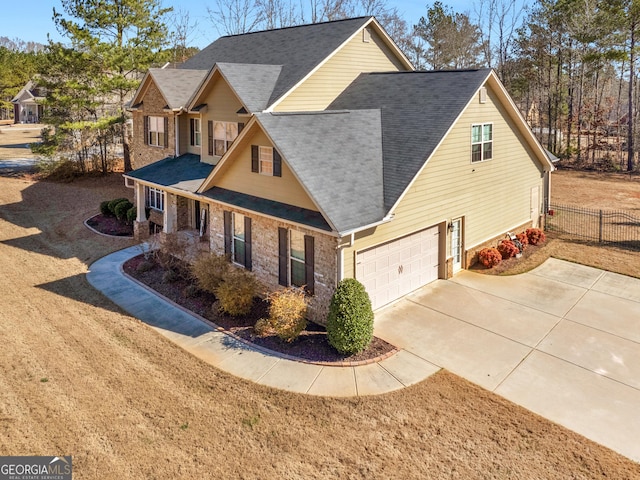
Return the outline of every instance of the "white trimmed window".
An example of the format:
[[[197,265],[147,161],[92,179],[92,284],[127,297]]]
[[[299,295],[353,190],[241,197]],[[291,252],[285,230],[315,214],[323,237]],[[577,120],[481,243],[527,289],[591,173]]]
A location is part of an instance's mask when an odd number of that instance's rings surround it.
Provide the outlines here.
[[[165,124],[165,117],[148,116],[148,145],[157,146],[164,146]]]
[[[222,156],[226,152],[238,135],[239,131],[239,125],[243,125],[235,122],[231,122],[213,121],[213,154],[217,156]]]
[[[290,275],[289,284],[300,287],[306,284],[305,255],[305,241],[304,234],[296,230],[290,230],[290,246],[289,250],[290,266]]]
[[[201,146],[201,122],[199,118],[190,118],[190,146]]]
[[[489,124],[482,124],[472,125],[472,162],[478,162],[491,159],[493,151],[492,144],[493,143],[492,124],[488,123]]]
[[[151,187],[146,186],[145,189],[145,203],[147,207],[155,209],[160,211],[164,211],[164,191]]]

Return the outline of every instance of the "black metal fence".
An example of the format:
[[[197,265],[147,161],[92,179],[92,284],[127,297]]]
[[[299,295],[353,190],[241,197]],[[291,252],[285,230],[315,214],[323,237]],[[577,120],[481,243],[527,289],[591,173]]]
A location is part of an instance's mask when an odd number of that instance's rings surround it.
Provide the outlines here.
[[[618,210],[600,210],[564,205],[552,204],[546,215],[545,230],[583,240],[616,245],[625,248],[640,250],[640,216],[634,215],[629,212]]]

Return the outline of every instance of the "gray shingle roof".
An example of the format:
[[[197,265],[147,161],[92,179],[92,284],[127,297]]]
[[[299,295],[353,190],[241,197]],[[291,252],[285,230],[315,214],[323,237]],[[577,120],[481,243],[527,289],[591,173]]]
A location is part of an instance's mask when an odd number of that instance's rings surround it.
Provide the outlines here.
[[[331,231],[331,228],[319,212],[274,201],[217,187],[214,187],[203,193],[204,196],[221,202],[257,212],[297,223],[306,225],[324,230]]]
[[[198,189],[214,168],[213,165],[200,162],[200,156],[193,154],[185,154],[178,157],[172,157],[164,159],[128,173],[125,176],[162,186],[174,188],[194,193]]]
[[[244,105],[248,108],[250,112],[258,112],[263,110],[267,107],[269,99],[273,91],[282,70],[282,65],[276,65],[237,64],[225,63],[216,63],[217,67],[237,94]]]
[[[342,232],[381,220],[384,216],[382,181],[382,145],[380,112],[376,110],[362,110],[350,112],[264,113],[257,114],[256,118],[273,141],[284,160],[337,231]]]
[[[172,109],[185,106],[190,97],[207,74],[207,72],[202,70],[178,69],[170,69],[150,68],[149,73],[164,96],[168,103],[168,107]]]
[[[231,36],[225,36],[220,38],[182,64],[180,68],[203,70],[209,70],[217,63],[229,63],[275,65],[282,65],[282,71],[270,97],[268,104],[272,103],[294,86],[368,21],[372,17],[357,18],[257,32]]]
[[[384,160],[384,201],[387,208],[391,208],[402,194],[478,89],[483,85],[490,73],[490,69],[461,71],[403,72],[361,74],[327,109],[363,109],[380,108],[382,117],[382,137]]]

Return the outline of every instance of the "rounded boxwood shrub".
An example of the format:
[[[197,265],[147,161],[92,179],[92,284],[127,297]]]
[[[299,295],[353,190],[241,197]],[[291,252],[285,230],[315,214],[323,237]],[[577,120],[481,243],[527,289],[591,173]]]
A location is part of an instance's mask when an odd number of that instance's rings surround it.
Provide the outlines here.
[[[541,229],[537,228],[530,228],[525,231],[530,245],[535,245],[533,246],[543,243],[546,239],[546,235]]]
[[[111,200],[108,204],[108,208],[112,215],[116,215],[115,209],[118,204],[125,201],[129,202],[130,201],[126,198],[117,198],[113,200]]]
[[[363,351],[371,342],[373,335],[373,327],[374,317],[370,299],[363,285],[354,278],[346,278],[339,283],[331,299],[326,329],[329,343],[340,353],[350,355]]]
[[[124,201],[119,203],[115,206],[114,212],[118,220],[125,220],[127,217],[127,213],[133,206],[133,204],[127,200]]]
[[[509,240],[504,240],[496,247],[501,255],[502,259],[508,259],[517,255],[520,251],[520,250],[513,241]]]
[[[109,208],[110,200],[107,200],[100,203],[100,211],[102,215],[107,216],[112,216],[113,214]]]
[[[133,205],[126,213],[126,218],[127,222],[131,224],[136,220],[137,216],[137,208]]]

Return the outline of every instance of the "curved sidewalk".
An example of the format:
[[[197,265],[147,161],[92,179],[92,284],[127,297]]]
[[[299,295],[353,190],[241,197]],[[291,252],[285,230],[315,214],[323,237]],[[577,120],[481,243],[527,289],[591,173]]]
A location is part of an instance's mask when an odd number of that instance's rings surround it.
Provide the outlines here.
[[[134,246],[105,256],[91,265],[87,274],[88,282],[128,313],[136,317],[184,349],[206,362],[233,375],[264,385],[293,392],[325,396],[359,396],[380,394],[400,389],[419,382],[438,371],[440,367],[426,361],[412,353],[402,350],[394,355],[379,362],[360,366],[327,366],[298,362],[282,358],[276,353],[268,354],[253,348],[222,331],[216,329],[196,316],[168,301],[125,276],[122,269],[123,263],[142,252],[143,246]]]

